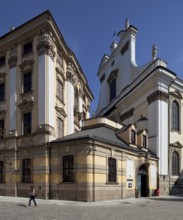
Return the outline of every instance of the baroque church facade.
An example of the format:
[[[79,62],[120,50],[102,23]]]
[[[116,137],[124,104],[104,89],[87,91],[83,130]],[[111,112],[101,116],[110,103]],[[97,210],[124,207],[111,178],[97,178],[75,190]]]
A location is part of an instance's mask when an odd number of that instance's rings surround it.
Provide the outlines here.
[[[183,87],[183,81],[173,72],[167,68],[167,63],[161,59],[157,57],[157,47],[153,44],[152,51],[152,59],[146,64],[141,67],[138,67],[135,56],[137,28],[129,24],[129,20],[126,20],[125,29],[118,33],[119,43],[113,42],[111,46],[111,55],[104,55],[100,64],[98,74],[100,81],[100,95],[98,107],[96,113],[96,117],[102,116],[112,120],[123,125],[124,129],[133,126],[135,127],[131,131],[131,138],[135,135],[137,146],[140,147],[138,141],[140,133],[145,132],[146,136],[141,137],[146,141],[145,148],[152,153],[157,156],[158,160],[157,169],[157,187],[160,191],[161,195],[176,194],[183,192],[183,188],[182,159],[183,155],[182,148],[183,144],[182,121],[182,109]],[[148,177],[150,174],[150,168],[146,169]],[[129,136],[127,139],[122,139],[128,142]],[[138,179],[135,180],[138,184]]]
[[[50,199],[59,199],[81,201],[97,201],[111,199],[122,199],[132,197],[153,196],[158,188],[163,196],[172,193],[180,193],[182,189],[182,130],[182,103],[183,81],[177,77],[175,73],[168,69],[166,63],[157,56],[156,45],[152,50],[152,58],[145,66],[137,67],[135,55],[137,29],[126,21],[125,29],[118,33],[119,41],[111,43],[111,55],[104,55],[99,66],[98,75],[100,82],[100,95],[98,105],[94,116],[89,118],[90,103],[93,99],[87,80],[73,52],[68,48],[62,35],[50,12],[46,11],[17,28],[11,28],[10,32],[0,38],[0,195],[9,196],[20,196],[27,197],[30,185],[34,185],[39,198]]]

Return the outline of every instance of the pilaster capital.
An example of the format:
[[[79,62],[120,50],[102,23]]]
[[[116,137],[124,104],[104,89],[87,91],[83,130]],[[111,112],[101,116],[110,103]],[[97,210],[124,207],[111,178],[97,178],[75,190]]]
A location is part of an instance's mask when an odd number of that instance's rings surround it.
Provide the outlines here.
[[[167,103],[168,101],[168,97],[169,99],[168,93],[158,90],[156,91],[149,96],[148,95],[147,100],[149,105],[154,102],[158,100],[159,100],[163,101]]]

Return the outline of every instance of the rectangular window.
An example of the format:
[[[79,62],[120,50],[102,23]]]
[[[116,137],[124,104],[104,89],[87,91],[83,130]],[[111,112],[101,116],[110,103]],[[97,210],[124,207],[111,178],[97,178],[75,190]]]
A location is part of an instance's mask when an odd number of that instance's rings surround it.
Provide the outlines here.
[[[27,113],[23,115],[23,127],[24,135],[31,134],[31,127],[32,121],[32,117],[31,113]]]
[[[111,182],[116,183],[117,168],[116,167],[116,159],[114,158],[108,158],[108,182]]]
[[[0,139],[4,139],[4,120],[0,120]]]
[[[147,146],[147,139],[146,135],[143,135],[143,147],[146,148]]]
[[[74,182],[74,156],[72,155],[68,155],[70,156],[64,156],[63,159],[63,182]]]
[[[24,80],[23,83],[23,91],[24,93],[29,92],[32,90],[32,73],[30,72],[25,74],[24,73],[23,80]]]
[[[57,96],[62,102],[63,100],[63,84],[59,81],[61,80],[57,80]]]
[[[32,51],[32,42],[30,42],[26,44],[23,46],[23,54],[31,53]]]
[[[110,84],[110,101],[112,101],[116,96],[116,79],[113,79]]]
[[[62,120],[59,118],[57,118],[57,124],[58,128],[57,126],[58,132],[58,138],[65,136],[64,135],[64,124],[63,120]]]
[[[3,161],[0,161],[0,182],[2,183],[4,180],[4,165]]]
[[[25,183],[30,183],[31,181],[31,159],[23,159],[22,164],[22,181]]]
[[[5,99],[5,84],[3,83],[1,84],[0,85],[0,101],[4,101]]]
[[[135,146],[136,142],[136,132],[133,130],[131,130],[131,144],[134,144]]]
[[[0,66],[6,65],[5,64],[5,56],[1,56],[3,57],[0,57]]]

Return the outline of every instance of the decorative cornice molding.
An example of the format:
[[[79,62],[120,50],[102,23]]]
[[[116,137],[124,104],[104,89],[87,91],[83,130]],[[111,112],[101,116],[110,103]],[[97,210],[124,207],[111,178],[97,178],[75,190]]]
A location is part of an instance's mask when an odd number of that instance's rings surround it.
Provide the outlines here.
[[[123,121],[131,117],[132,115],[133,117],[134,112],[134,108],[131,109],[120,116],[120,120]]]
[[[29,67],[30,65],[32,69],[33,67],[34,61],[32,60],[24,60],[19,66],[19,67],[21,70],[22,72],[24,68],[29,65]]]
[[[159,100],[163,101],[167,103],[168,101],[169,96],[168,95],[167,93],[159,90],[157,91],[156,91],[149,96],[148,95],[147,100],[149,105],[154,102],[158,100]]]
[[[183,99],[183,98],[182,94],[178,91],[174,91],[176,92],[170,92],[170,95],[177,99]]]
[[[61,113],[59,114],[65,118],[67,117],[67,114],[66,114],[64,109],[60,107],[56,106],[55,107],[56,111],[59,113]]]
[[[65,82],[66,79],[64,74],[64,70],[59,68],[60,67],[56,67],[55,69],[58,75],[59,74]]]
[[[21,112],[31,111],[35,103],[36,102],[32,99],[33,100],[25,100],[21,101],[19,105],[17,106],[23,111]]]
[[[45,54],[49,56],[50,56],[50,58],[54,61],[55,56],[56,54],[53,47],[49,41],[45,40],[46,41],[40,41],[37,47],[39,57],[40,56]]]
[[[9,58],[8,60],[9,66],[10,69],[16,67],[17,63],[17,55],[15,55],[10,57]]]
[[[179,141],[178,141],[174,143],[170,143],[170,146],[176,148],[182,148],[183,146]]]

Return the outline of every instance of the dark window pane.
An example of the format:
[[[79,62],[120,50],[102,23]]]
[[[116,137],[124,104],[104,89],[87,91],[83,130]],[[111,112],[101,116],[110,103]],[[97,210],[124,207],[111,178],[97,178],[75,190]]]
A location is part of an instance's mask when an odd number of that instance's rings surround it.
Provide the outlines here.
[[[74,156],[72,155],[68,155],[70,156],[64,156],[63,159],[63,182],[74,182]]]
[[[110,84],[110,101],[112,101],[116,96],[116,78],[115,80],[114,78]]]
[[[28,92],[32,90],[32,73],[30,72],[31,73],[24,74],[24,83],[23,81],[24,85],[23,83],[24,93]]]
[[[3,161],[0,161],[0,182],[3,182],[4,178],[3,179],[4,173],[4,165]]]
[[[108,158],[108,171],[109,169],[108,177],[108,181],[111,182],[116,182],[116,176],[117,172],[116,165],[116,159],[112,158]]]
[[[3,83],[4,84],[0,84],[0,101],[3,101],[5,98],[5,84]]]
[[[134,144],[135,146],[136,142],[136,132],[132,130],[131,131],[131,144]]]
[[[0,120],[0,139],[4,139],[4,120]]]
[[[58,137],[63,137],[64,135],[64,124],[63,120],[62,120],[59,118],[57,118],[57,124],[58,128],[57,126],[58,132]]]
[[[0,58],[0,66],[6,65],[5,64],[5,56],[1,57]]]
[[[173,101],[172,106],[172,129],[177,130],[175,131],[179,131],[180,127],[179,126],[179,104],[175,101]]]
[[[23,46],[23,51],[24,49],[23,53],[26,54],[32,52],[32,42],[30,42],[28,43]]]
[[[32,118],[31,113],[28,113],[24,114],[23,129],[24,127],[24,135],[29,134],[31,134],[31,130]]]
[[[143,135],[143,147],[146,148],[147,146],[147,139],[146,135]]]
[[[58,80],[57,81],[57,95],[59,99],[63,101],[63,87],[62,83]]]
[[[179,157],[178,153],[174,151],[172,155],[172,175],[177,175],[175,176],[179,175]]]
[[[22,163],[22,169],[23,167],[22,174],[22,181],[24,182],[28,182],[26,183],[31,182],[31,159],[24,159]]]

